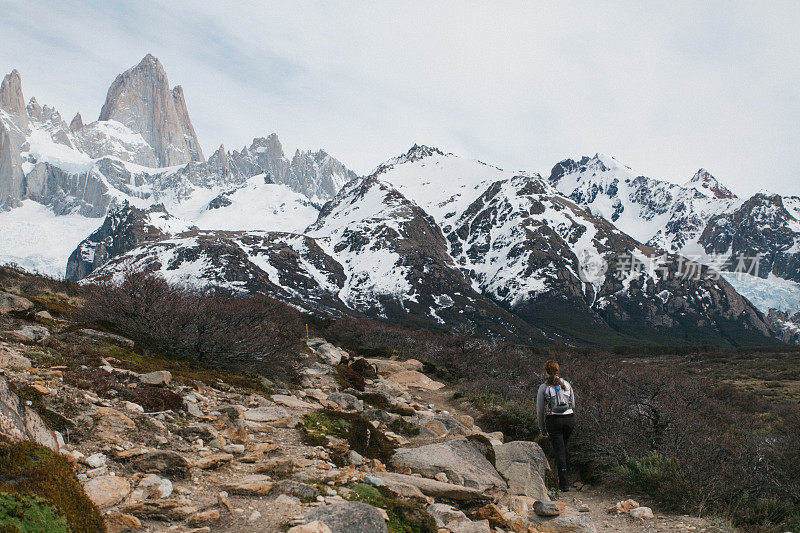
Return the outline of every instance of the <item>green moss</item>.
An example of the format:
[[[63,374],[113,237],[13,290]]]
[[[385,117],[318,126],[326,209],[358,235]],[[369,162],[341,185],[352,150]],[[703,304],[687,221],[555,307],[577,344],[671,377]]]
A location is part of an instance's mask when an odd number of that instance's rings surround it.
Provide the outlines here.
[[[34,496],[42,498],[67,520],[70,530],[74,533],[105,531],[105,524],[99,511],[83,491],[68,461],[47,448],[31,442],[12,443],[4,439],[0,439],[0,491],[21,496]]]
[[[386,463],[394,450],[394,446],[381,431],[373,427],[369,421],[361,415],[356,413],[343,413],[327,409],[304,415],[303,431],[306,443],[310,445],[325,445],[328,436],[346,440],[351,448],[366,458],[377,459]]]
[[[4,492],[0,496],[0,531],[19,533],[38,533],[42,532],[55,533],[70,533],[70,528],[65,517],[57,512],[55,508],[45,500],[36,496],[30,496]]]
[[[357,501],[385,509],[389,518],[387,525],[389,533],[435,533],[437,529],[435,520],[416,503],[399,500],[388,493],[370,485],[359,483],[352,488],[353,492],[349,499],[353,501]]]

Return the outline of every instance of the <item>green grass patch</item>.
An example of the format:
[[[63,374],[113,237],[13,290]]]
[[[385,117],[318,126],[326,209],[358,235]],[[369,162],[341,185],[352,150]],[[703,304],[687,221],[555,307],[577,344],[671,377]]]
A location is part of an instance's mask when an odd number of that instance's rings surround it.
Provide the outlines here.
[[[0,531],[12,533],[37,533],[41,532],[56,533],[70,533],[70,529],[66,518],[44,499],[38,497],[5,492],[1,492],[0,497]]]
[[[346,413],[325,409],[305,415],[303,423],[304,440],[310,445],[321,446],[326,444],[328,436],[346,440],[351,448],[366,458],[378,459],[386,463],[393,452],[395,447],[381,431],[373,427],[369,421],[358,413]]]

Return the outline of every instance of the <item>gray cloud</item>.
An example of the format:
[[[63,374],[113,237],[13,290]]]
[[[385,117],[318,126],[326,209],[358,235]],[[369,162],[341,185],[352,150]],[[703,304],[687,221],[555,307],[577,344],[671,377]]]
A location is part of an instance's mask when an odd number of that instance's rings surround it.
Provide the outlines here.
[[[112,78],[150,52],[162,60],[173,84],[183,85],[194,124],[207,154],[221,142],[238,149],[254,136],[278,131],[285,147],[324,148],[362,173],[418,141],[505,167],[545,172],[559,160],[572,155],[608,153],[645,174],[683,183],[701,165],[742,195],[762,188],[800,195],[800,182],[794,161],[800,141],[800,36],[800,7],[797,3],[679,2],[464,3],[182,2],[29,2],[13,0],[0,2],[1,68],[21,70],[25,94],[56,106],[68,117],[79,109],[87,120],[97,115]]]

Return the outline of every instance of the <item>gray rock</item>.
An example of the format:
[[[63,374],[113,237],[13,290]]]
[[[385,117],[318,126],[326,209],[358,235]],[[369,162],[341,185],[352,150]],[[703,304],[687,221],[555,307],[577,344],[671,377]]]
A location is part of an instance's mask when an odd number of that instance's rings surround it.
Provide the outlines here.
[[[153,385],[165,385],[171,382],[172,376],[170,372],[165,370],[161,370],[139,375],[139,380],[143,383]]]
[[[190,161],[204,161],[203,155],[194,130],[188,116],[182,88],[178,86],[170,90],[166,73],[159,60],[148,53],[139,64],[118,76],[110,87],[99,117],[99,121],[116,120],[132,130],[141,134],[155,153],[159,166],[183,165]]]
[[[388,529],[381,512],[376,508],[368,504],[357,502],[348,502],[338,504],[319,507],[308,513],[305,517],[307,522],[320,521],[327,525],[333,533],[388,533]]]
[[[264,407],[250,408],[245,410],[244,415],[245,420],[256,422],[270,422],[290,417],[288,411],[282,407],[273,406],[271,407]]]
[[[350,450],[348,453],[348,460],[351,465],[358,466],[363,465],[364,459],[358,452],[354,450]]]
[[[7,379],[0,375],[0,434],[13,441],[30,440],[47,447],[57,452],[60,450],[56,436],[34,410],[23,403],[9,388]]]
[[[506,483],[487,459],[472,444],[465,440],[453,439],[446,442],[431,444],[417,448],[406,448],[398,449],[392,457],[390,461],[393,466],[398,469],[408,468],[412,471],[431,478],[443,471],[451,482],[484,491],[506,491],[508,487]]]
[[[376,472],[373,476],[382,480],[387,488],[391,489],[393,485],[409,485],[417,488],[423,493],[436,499],[442,499],[473,504],[492,500],[491,496],[483,491],[477,489],[449,483],[445,483],[432,479],[395,473],[383,472]]]
[[[35,306],[31,301],[23,297],[6,292],[0,291],[0,314],[11,312],[23,312],[31,309]]]
[[[575,533],[596,533],[596,528],[588,514],[575,514],[567,515],[563,514],[555,517],[545,517],[539,516],[534,513],[530,513],[526,521],[529,526],[532,526],[534,531],[545,531]]]
[[[317,342],[322,339],[313,339],[307,343],[311,349],[326,363],[330,365],[336,366],[349,357],[347,352],[327,342]]]
[[[484,520],[482,521],[474,521],[460,522],[447,527],[451,533],[491,533],[491,529],[488,520]]]
[[[18,337],[18,338],[32,342],[44,342],[50,339],[51,335],[48,329],[44,326],[32,325],[26,325],[13,332],[14,336]]]
[[[314,500],[319,494],[317,488],[312,485],[292,480],[285,479],[276,482],[273,488],[275,492],[307,500]]]
[[[550,468],[546,457],[542,449],[537,443],[528,441],[515,441],[494,446],[495,462],[496,469],[508,483],[510,494],[527,496],[541,500],[549,500],[548,494],[544,480],[547,472]]]
[[[175,451],[167,450],[155,450],[136,457],[132,461],[133,466],[141,472],[152,473],[175,478],[184,478],[188,476],[190,464],[184,457]]]
[[[364,406],[363,401],[348,393],[340,393],[339,392],[328,395],[327,400],[335,403],[345,409],[350,410],[354,410],[359,412],[363,411]]]
[[[369,475],[364,477],[364,482],[375,487],[380,487],[385,485],[386,483],[384,480],[379,477],[375,476],[369,476]]]
[[[438,527],[443,527],[449,524],[459,522],[468,522],[469,520],[467,516],[461,511],[443,503],[435,503],[428,506],[426,510],[435,520]]]

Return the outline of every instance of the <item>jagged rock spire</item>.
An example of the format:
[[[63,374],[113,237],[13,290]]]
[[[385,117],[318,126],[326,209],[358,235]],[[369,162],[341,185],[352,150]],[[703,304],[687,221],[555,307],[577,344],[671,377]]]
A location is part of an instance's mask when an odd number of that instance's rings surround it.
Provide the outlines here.
[[[78,112],[72,120],[69,125],[70,131],[75,132],[79,130],[84,126],[81,114]]]
[[[117,76],[109,89],[106,100],[100,114],[99,120],[116,120],[142,135],[146,142],[152,147],[160,166],[180,165],[191,161],[203,161],[204,159],[197,137],[189,117],[182,88],[178,85],[173,89],[169,89],[169,82],[165,71],[160,61],[149,53],[136,66]]]
[[[703,193],[718,198],[723,199],[738,198],[735,194],[722,184],[704,168],[700,168],[686,185],[695,188]]]
[[[0,85],[0,108],[13,115],[25,115],[26,109],[21,84],[21,76],[15,68],[11,73],[7,74]]]

